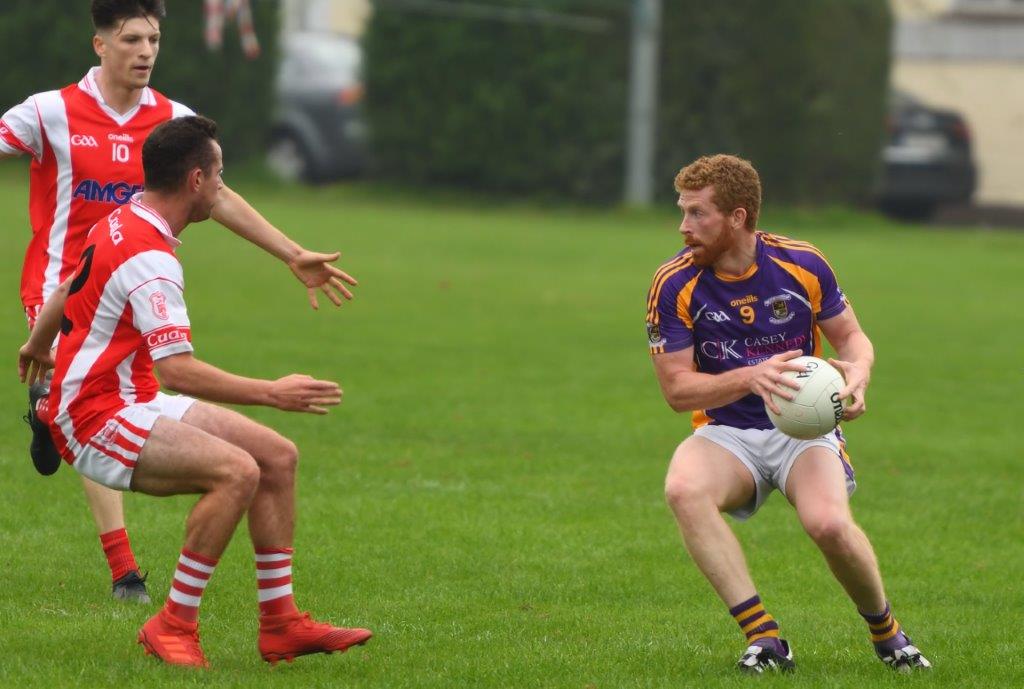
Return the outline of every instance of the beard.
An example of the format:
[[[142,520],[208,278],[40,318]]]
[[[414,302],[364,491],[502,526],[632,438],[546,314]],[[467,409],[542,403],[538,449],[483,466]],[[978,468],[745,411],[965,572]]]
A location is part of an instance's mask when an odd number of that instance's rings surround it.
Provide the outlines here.
[[[723,227],[719,235],[713,241],[706,243],[687,243],[687,246],[691,248],[693,259],[693,263],[698,266],[704,268],[712,266],[718,259],[722,255],[732,248],[734,242],[731,230],[727,227]]]

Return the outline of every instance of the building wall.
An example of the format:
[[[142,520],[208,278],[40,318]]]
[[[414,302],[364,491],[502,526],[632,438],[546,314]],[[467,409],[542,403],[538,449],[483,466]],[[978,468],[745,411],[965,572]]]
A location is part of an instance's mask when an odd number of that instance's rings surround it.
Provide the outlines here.
[[[979,175],[975,203],[1009,205],[1024,205],[1024,178],[1022,174],[1024,155],[1024,66],[1003,62],[908,60],[899,60],[893,67],[891,80],[894,86],[911,94],[932,105],[957,110],[966,117],[973,136],[974,153]]]
[[[1021,162],[1024,158],[1024,8],[1019,0],[891,0],[896,21],[893,42],[892,85],[929,104],[958,111],[965,117],[972,132],[979,179],[975,202],[985,204],[1024,206],[1024,179],[1021,174]]]
[[[894,16],[901,19],[912,19],[939,15],[948,11],[952,4],[952,0],[890,0],[890,5],[893,11]]]
[[[347,35],[356,38],[361,37],[372,14],[371,0],[282,0],[282,30],[287,33],[298,31],[322,31]]]

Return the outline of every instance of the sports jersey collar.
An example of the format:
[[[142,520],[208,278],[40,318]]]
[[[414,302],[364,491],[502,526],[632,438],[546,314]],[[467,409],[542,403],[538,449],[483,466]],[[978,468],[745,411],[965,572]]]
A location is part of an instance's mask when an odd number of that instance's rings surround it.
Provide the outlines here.
[[[156,98],[149,87],[144,87],[138,104],[126,113],[121,114],[112,109],[104,100],[95,78],[101,67],[92,67],[78,83],[80,89],[94,98],[101,109],[119,125],[123,125],[134,117],[142,106],[152,106],[157,104]]]
[[[137,193],[132,196],[130,201],[131,209],[136,215],[150,223],[164,238],[172,248],[180,246],[181,241],[174,237],[166,220],[156,211],[152,208],[141,202],[142,193]]]
[[[742,275],[726,275],[715,272],[715,277],[725,282],[740,282],[749,279],[757,272],[763,257],[763,243],[761,233],[759,230],[755,236],[755,257],[754,261]]]

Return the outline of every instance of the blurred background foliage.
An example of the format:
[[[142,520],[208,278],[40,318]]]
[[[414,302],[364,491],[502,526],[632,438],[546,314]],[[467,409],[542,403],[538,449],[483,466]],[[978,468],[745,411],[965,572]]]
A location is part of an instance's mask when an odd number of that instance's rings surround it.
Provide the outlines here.
[[[621,198],[626,138],[631,2],[612,0],[515,0],[498,4],[379,0],[365,40],[368,123],[372,134],[373,174],[392,183],[615,203]],[[727,3],[675,0],[664,3],[661,41],[656,181],[664,198],[672,195],[671,180],[681,165],[706,152],[731,152],[752,159],[764,178],[766,199],[790,202],[863,201],[876,177],[884,127],[891,19],[886,0],[733,0]],[[160,91],[219,121],[227,157],[235,161],[262,153],[273,111],[279,17],[277,1],[252,3],[263,55],[253,62],[241,55],[234,22],[227,22],[223,49],[211,53],[203,43],[203,7],[199,1],[171,3],[163,28],[162,53],[152,83]],[[6,0],[0,7],[0,38],[9,54],[34,55],[33,68],[0,71],[0,99],[7,108],[35,92],[74,82],[94,63],[87,3],[56,0]]]
[[[254,20],[262,51],[258,59],[250,61],[242,54],[234,21],[226,22],[222,49],[213,53],[205,46],[203,3],[198,0],[183,2],[167,1],[168,16],[161,26],[161,50],[151,85],[168,97],[218,121],[226,159],[235,161],[262,154],[273,107],[273,87],[277,64],[278,6],[276,2],[253,2]],[[33,68],[0,70],[0,110],[5,110],[34,93],[59,88],[76,81],[98,61],[91,44],[93,33],[88,2],[84,0],[4,0],[0,5],[0,41],[7,55],[32,56],[32,60],[19,59],[19,64],[31,64]]]
[[[368,106],[377,174],[402,183],[455,186],[497,192],[566,195],[581,200],[614,202],[620,199],[625,152],[631,3],[587,0],[522,0],[501,5],[522,10],[520,20],[485,19],[471,13],[422,11],[431,4],[381,0],[366,40]],[[666,197],[672,194],[671,181],[679,167],[701,153],[732,152],[752,159],[762,174],[768,198],[789,201],[858,201],[866,197],[876,174],[884,127],[891,17],[886,0],[801,0],[706,2],[698,0],[664,2],[660,58],[660,94],[657,178]],[[583,27],[544,20],[551,11],[589,20]]]
[[[627,93],[629,15],[627,3],[606,3],[596,12],[591,2],[518,3],[523,6],[583,14],[601,19],[601,30],[586,31],[538,22],[515,22],[419,13],[380,2],[365,40],[368,120],[371,126],[377,174],[406,183],[450,185],[497,192],[567,194],[580,199],[619,199],[624,157],[624,123]]]

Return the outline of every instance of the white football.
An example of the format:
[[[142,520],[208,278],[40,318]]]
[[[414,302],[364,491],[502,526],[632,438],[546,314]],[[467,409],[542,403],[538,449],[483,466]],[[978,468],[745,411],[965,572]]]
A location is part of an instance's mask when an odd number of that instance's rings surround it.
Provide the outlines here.
[[[773,424],[784,433],[797,439],[814,439],[831,432],[839,423],[847,402],[839,398],[839,394],[846,383],[839,371],[825,360],[810,356],[800,356],[790,361],[804,366],[804,371],[785,371],[783,375],[797,380],[802,385],[791,402],[772,393],[772,398],[781,411],[781,415],[774,414],[766,405],[766,411]]]

